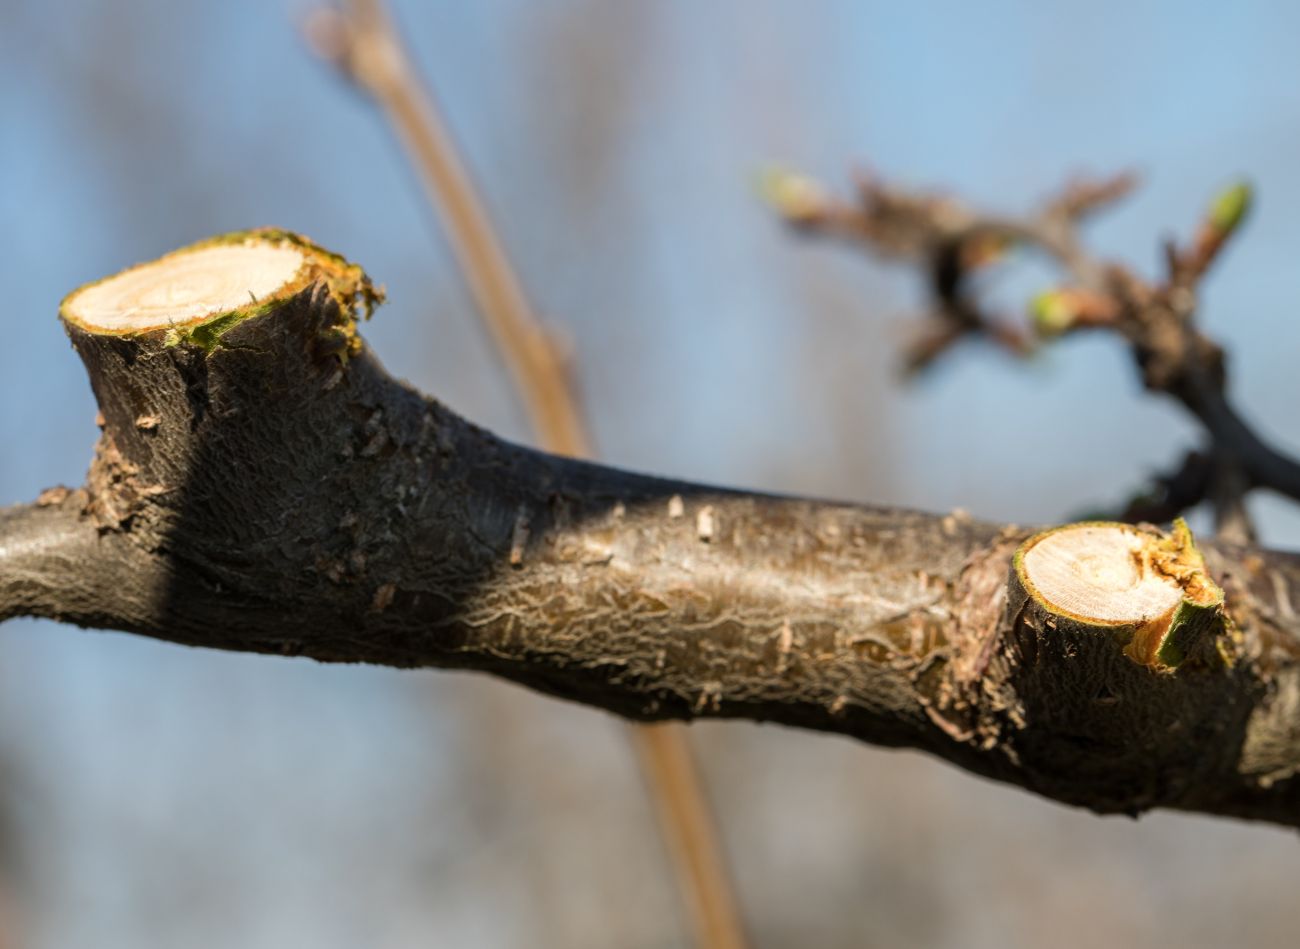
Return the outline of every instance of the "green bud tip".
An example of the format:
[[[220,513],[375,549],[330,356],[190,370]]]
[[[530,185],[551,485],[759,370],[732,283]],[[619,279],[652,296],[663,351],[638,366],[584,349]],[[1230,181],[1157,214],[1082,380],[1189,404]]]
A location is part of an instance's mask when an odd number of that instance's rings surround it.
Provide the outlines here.
[[[1031,313],[1035,327],[1040,335],[1049,336],[1059,335],[1070,329],[1078,317],[1066,294],[1057,289],[1038,294],[1031,302]]]
[[[1253,197],[1253,189],[1248,182],[1242,181],[1236,183],[1220,192],[1213,201],[1209,213],[1209,221],[1214,228],[1223,232],[1230,232],[1238,227],[1249,211]]]
[[[811,178],[779,167],[771,167],[762,172],[759,181],[759,190],[762,197],[780,213],[791,218],[806,218],[816,213],[826,202],[824,188]]]

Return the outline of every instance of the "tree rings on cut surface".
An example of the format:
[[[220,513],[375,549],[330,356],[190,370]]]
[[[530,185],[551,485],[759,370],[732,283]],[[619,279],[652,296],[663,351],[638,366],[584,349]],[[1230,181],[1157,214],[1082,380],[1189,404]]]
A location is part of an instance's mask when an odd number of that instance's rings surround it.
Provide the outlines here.
[[[174,254],[132,268],[81,289],[68,297],[63,306],[64,316],[88,330],[102,334],[123,335],[196,324],[211,317],[235,311],[269,298],[295,279],[304,263],[304,254],[293,245],[256,241],[248,243],[213,244]]]
[[[1120,523],[1085,523],[1070,525],[1042,533],[1025,542],[1015,555],[1011,574],[1011,601],[1014,608],[1026,611],[1048,628],[1075,633],[1112,631],[1130,659],[1145,665],[1174,667],[1224,627],[1223,593],[1206,572],[1204,561],[1185,523],[1179,520],[1170,534]]]
[[[332,344],[343,357],[361,348],[353,328],[358,319],[367,317],[383,296],[359,267],[290,231],[259,229],[218,236],[176,251],[76,290],[64,300],[59,312],[70,330],[98,336],[139,337],[160,332],[168,345],[187,341],[210,351],[219,346],[222,336],[245,320],[271,311],[313,286],[322,285],[339,309]]]

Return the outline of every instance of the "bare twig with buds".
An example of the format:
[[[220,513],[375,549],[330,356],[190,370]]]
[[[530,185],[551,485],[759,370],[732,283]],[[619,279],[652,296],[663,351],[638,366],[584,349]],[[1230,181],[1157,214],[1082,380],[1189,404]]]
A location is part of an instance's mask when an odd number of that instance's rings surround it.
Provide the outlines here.
[[[1229,186],[1215,198],[1187,247],[1166,243],[1164,277],[1150,281],[1123,264],[1097,258],[1084,247],[1077,230],[1084,218],[1129,194],[1137,180],[1131,175],[1075,180],[1030,216],[1004,217],[982,213],[949,196],[901,189],[859,174],[856,201],[842,201],[806,176],[777,171],[765,177],[765,195],[788,222],[802,232],[851,240],[865,245],[874,255],[913,263],[927,274],[940,320],[906,358],[911,370],[926,368],[960,339],[982,335],[1015,354],[1029,351],[1029,335],[986,312],[971,286],[971,275],[1022,247],[1042,252],[1062,269],[1068,281],[1035,297],[1029,307],[1034,334],[1041,342],[1086,329],[1106,329],[1120,334],[1130,345],[1146,389],[1175,396],[1203,424],[1209,439],[1208,450],[1191,454],[1176,474],[1159,479],[1153,494],[1133,502],[1128,513],[1132,517],[1166,520],[1205,500],[1213,504],[1220,535],[1243,542],[1253,535],[1243,504],[1245,492],[1263,486],[1300,501],[1300,464],[1266,444],[1228,402],[1223,350],[1197,328],[1194,320],[1199,284],[1248,215],[1253,192],[1245,182]]]

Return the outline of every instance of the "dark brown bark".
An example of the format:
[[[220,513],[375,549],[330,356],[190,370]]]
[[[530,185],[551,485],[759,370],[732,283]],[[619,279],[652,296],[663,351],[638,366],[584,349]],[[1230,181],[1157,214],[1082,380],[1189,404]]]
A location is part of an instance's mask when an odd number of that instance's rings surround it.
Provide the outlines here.
[[[1175,807],[1300,824],[1300,619],[1300,560],[1291,555],[1230,547],[1205,551],[1239,634],[1228,643],[1229,662],[1158,670],[1132,662],[1114,642],[1071,643],[1005,606],[1009,558],[1029,532],[970,520],[706,488],[563,459],[505,443],[389,377],[368,350],[344,361],[336,341],[348,319],[321,284],[201,345],[153,334],[115,338],[68,327],[101,406],[104,432],[85,487],[0,512],[0,619],[31,614],[195,645],[346,661],[479,670],[636,719],[736,717],[838,732],[877,744],[920,748],[976,772],[1103,812]]]

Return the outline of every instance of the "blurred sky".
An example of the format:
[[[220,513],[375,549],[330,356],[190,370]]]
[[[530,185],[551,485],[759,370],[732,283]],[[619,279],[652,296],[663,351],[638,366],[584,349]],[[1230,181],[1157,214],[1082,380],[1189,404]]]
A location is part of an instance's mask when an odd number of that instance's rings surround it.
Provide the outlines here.
[[[915,275],[783,231],[755,197],[757,171],[779,160],[841,186],[856,163],[911,185],[944,185],[989,207],[1024,210],[1074,172],[1138,169],[1145,187],[1090,228],[1095,245],[1151,271],[1164,235],[1188,233],[1212,192],[1241,173],[1258,185],[1256,213],[1206,285],[1204,325],[1231,350],[1232,388],[1245,412],[1280,446],[1300,452],[1297,372],[1300,224],[1300,5],[1281,3],[643,2],[489,0],[407,3],[396,12],[463,145],[536,306],[569,336],[603,456],[620,465],[723,483],[1038,523],[1121,498],[1195,444],[1197,433],[1175,404],[1142,395],[1126,352],[1109,338],[1069,340],[1023,366],[979,345],[963,347],[921,383],[900,385],[896,357],[923,299]],[[677,946],[675,905],[629,755],[608,718],[469,677],[351,668],[205,652],[18,621],[0,630],[0,751],[19,813],[24,926],[30,946]],[[364,264],[391,294],[366,336],[390,369],[503,435],[529,437],[415,181],[375,111],[307,53],[296,31],[303,3],[5,0],[0,3],[0,217],[5,223],[0,381],[0,504],[29,499],[53,483],[79,484],[95,437],[90,389],[55,317],[58,300],[77,285],[212,233],[266,224],[296,229]],[[910,756],[743,724],[697,728],[760,944],[993,946],[1110,944],[1267,945],[1300,925],[1288,882],[1300,872],[1293,837],[1276,830],[1161,814],[1134,824],[1079,815]],[[1262,497],[1254,503],[1268,544],[1300,546],[1300,516],[1292,506]],[[1012,307],[1050,277],[1035,269],[993,280],[992,296]]]

